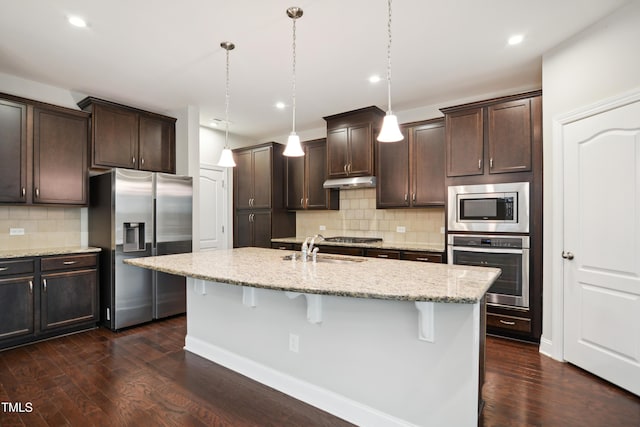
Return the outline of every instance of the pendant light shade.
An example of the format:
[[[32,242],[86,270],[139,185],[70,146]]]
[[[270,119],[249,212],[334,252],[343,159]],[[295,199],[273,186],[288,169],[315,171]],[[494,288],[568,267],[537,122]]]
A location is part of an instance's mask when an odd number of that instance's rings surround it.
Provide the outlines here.
[[[229,52],[235,48],[234,44],[230,42],[223,42],[219,45],[226,50],[226,70],[225,103],[225,144],[218,162],[216,166],[225,167],[235,167],[236,164],[233,158],[233,154],[228,145],[229,123],[229,107],[230,93],[229,89],[230,85],[229,72]]]
[[[395,142],[405,139],[399,128],[397,117],[392,113],[391,104],[391,46],[392,36],[391,32],[392,14],[391,0],[388,0],[388,34],[387,57],[387,78],[388,100],[388,107],[386,115],[383,120],[383,124],[380,132],[377,138],[378,142]]]
[[[293,29],[292,33],[293,37],[293,58],[292,65],[293,63],[292,106],[292,131],[288,138],[286,147],[283,153],[284,156],[291,157],[297,157],[304,156],[304,151],[301,145],[299,136],[295,133],[296,105],[296,20],[303,15],[303,9],[296,7],[289,7],[286,12],[293,22]]]

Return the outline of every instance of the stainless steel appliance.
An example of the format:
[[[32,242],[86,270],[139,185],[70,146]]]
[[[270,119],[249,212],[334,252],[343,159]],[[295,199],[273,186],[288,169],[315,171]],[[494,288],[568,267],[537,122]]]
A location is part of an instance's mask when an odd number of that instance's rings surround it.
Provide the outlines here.
[[[529,233],[529,182],[516,182],[514,183],[506,183],[475,185],[448,186],[448,231],[496,232]]]
[[[449,264],[489,267],[496,267],[502,269],[502,274],[490,288],[487,294],[487,304],[502,305],[527,309],[529,305],[529,236],[501,235],[448,234],[448,256]]]
[[[104,325],[114,330],[150,321],[154,319],[186,311],[185,278],[164,274],[154,274],[150,271],[126,265],[122,261],[128,258],[186,252],[191,252],[191,234],[192,178],[125,169],[115,169],[107,173],[91,177],[89,216],[89,244],[101,248],[101,320]]]

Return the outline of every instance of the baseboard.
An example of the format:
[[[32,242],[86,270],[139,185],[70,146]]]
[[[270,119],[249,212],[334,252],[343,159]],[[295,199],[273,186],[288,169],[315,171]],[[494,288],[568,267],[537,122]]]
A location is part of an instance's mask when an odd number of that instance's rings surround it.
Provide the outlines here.
[[[540,353],[557,360],[564,361],[555,357],[554,358],[554,353],[553,342],[543,336],[540,341],[539,351]]]
[[[286,374],[196,338],[187,335],[184,349],[199,356],[214,362],[311,405],[357,425],[388,427],[394,426],[403,427],[416,426],[411,423],[380,411],[331,391]]]

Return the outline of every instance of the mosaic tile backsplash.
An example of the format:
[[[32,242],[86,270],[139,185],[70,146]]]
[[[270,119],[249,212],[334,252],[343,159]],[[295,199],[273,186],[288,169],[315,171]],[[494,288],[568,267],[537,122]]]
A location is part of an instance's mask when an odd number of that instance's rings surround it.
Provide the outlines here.
[[[445,223],[445,216],[444,207],[439,207],[419,209],[376,209],[376,192],[373,188],[340,191],[340,211],[297,211],[296,216],[296,237],[303,238],[307,236],[312,236],[319,233],[327,237],[332,236],[379,237],[388,242],[407,242],[445,245],[443,230]],[[405,232],[399,232],[397,227],[404,228]],[[321,230],[321,225],[327,229]]]

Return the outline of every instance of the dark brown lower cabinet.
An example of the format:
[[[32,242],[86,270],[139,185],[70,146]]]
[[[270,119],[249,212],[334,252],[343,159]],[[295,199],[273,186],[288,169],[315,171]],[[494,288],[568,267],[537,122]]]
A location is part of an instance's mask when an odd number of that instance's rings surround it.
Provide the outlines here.
[[[96,269],[47,274],[41,276],[42,287],[41,300],[41,330],[48,330],[85,322],[97,321],[97,278]]]
[[[34,334],[34,305],[33,276],[27,276],[0,280],[0,305],[3,307],[0,310],[0,342],[13,338]]]
[[[234,247],[245,247],[249,246],[270,248],[272,235],[272,216],[270,211],[236,211],[234,229],[235,233],[234,238]]]
[[[98,320],[98,271],[97,254],[67,255],[0,260],[0,349],[7,348],[80,330],[95,327]]]

